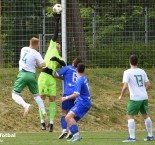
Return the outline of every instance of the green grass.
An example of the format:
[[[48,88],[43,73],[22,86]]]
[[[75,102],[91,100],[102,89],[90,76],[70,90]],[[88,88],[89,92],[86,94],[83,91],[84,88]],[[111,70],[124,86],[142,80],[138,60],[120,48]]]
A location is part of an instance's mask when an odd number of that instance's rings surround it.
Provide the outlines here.
[[[0,138],[0,144],[5,145],[68,145],[72,144],[79,145],[121,145],[126,144],[131,145],[150,145],[154,144],[154,141],[149,142],[145,142],[143,141],[146,136],[146,132],[141,131],[137,131],[136,134],[137,141],[133,143],[124,143],[121,141],[128,138],[128,134],[126,130],[126,132],[106,131],[104,132],[81,132],[81,134],[83,138],[81,141],[73,143],[67,142],[67,140],[65,138],[61,140],[58,139],[59,133],[52,133],[52,134],[47,132],[45,133],[16,133],[16,137],[14,138]]]
[[[118,131],[127,130],[126,112],[126,108],[127,102],[129,98],[129,93],[127,92],[123,99],[121,103],[117,99],[120,94],[122,85],[122,78],[123,72],[126,68],[93,68],[91,69],[86,69],[86,73],[89,83],[92,101],[93,104],[91,109],[85,117],[79,122],[79,126],[81,131],[92,131],[96,130],[101,131],[107,130]],[[11,69],[0,69],[0,118],[0,131],[4,131],[27,132],[40,132],[40,121],[38,112],[38,108],[35,101],[34,101],[33,97],[27,88],[25,88],[21,95],[25,100],[33,105],[33,108],[26,119],[22,118],[23,112],[23,108],[17,104],[13,101],[11,95],[12,87],[16,78],[18,70],[16,67]],[[145,69],[148,75],[152,85],[152,87],[149,91],[149,113],[152,119],[153,123],[153,130],[155,127],[155,114],[154,116],[155,108],[154,106],[155,102],[155,78],[154,71],[155,73],[155,68],[150,69]],[[61,105],[60,98],[62,94],[62,82],[59,80],[57,80],[57,93],[56,102],[57,110],[55,119],[54,124],[54,131],[61,131],[60,122],[61,110],[60,103]],[[136,123],[136,130],[145,130],[144,119],[139,115],[135,117]],[[49,114],[48,110],[49,104],[48,99],[46,99],[45,104],[47,112]],[[48,124],[48,121],[45,123]]]

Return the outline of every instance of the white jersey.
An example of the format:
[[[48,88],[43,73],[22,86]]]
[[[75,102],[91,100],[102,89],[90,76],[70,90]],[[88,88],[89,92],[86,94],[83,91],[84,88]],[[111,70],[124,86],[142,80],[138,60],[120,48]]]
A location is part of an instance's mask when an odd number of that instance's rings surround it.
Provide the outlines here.
[[[128,83],[129,90],[130,94],[130,100],[136,100],[134,101],[143,100],[149,99],[148,98],[147,92],[145,87],[145,83],[149,81],[147,75],[144,70],[143,70],[139,68],[133,68],[129,69],[125,71],[124,72],[123,79],[123,83]]]
[[[44,61],[40,53],[34,49],[33,49],[29,47],[23,47],[21,50],[20,58],[19,63],[19,71],[21,71],[23,69],[27,71],[35,73],[36,71],[37,62],[40,64],[44,63]]]

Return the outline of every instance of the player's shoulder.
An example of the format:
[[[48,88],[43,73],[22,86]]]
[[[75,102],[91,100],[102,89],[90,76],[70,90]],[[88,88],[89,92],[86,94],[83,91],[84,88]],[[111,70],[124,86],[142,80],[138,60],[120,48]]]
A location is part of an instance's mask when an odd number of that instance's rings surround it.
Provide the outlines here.
[[[142,69],[140,68],[131,68],[126,70],[125,69],[124,74],[131,74],[136,72],[139,73],[144,73],[146,72]]]
[[[138,68],[137,69],[137,70],[145,72],[144,69]]]
[[[80,76],[77,81],[79,82],[83,82],[87,81],[87,80],[86,76]]]
[[[70,70],[76,71],[76,67],[71,65],[69,67]]]
[[[21,50],[30,50],[30,47],[26,46],[24,47],[22,47]]]
[[[76,68],[75,67],[71,65],[68,65],[64,67],[66,70],[76,71]]]
[[[124,71],[124,76],[129,76],[133,73],[133,69],[130,68]]]
[[[141,73],[146,74],[145,70],[140,68],[139,69],[139,70]]]
[[[61,69],[66,70],[70,69],[70,65],[66,65],[68,66],[65,66]]]

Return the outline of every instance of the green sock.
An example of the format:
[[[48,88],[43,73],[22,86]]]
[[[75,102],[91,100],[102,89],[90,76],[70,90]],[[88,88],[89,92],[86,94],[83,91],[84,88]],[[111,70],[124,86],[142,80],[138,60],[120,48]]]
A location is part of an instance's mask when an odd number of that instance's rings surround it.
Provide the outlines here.
[[[56,103],[54,102],[50,102],[49,110],[50,114],[50,121],[52,121],[53,122],[55,117],[56,109]]]
[[[43,113],[42,112],[40,108],[39,109],[39,115],[42,122],[44,119]],[[43,100],[43,102],[44,102],[44,101]]]

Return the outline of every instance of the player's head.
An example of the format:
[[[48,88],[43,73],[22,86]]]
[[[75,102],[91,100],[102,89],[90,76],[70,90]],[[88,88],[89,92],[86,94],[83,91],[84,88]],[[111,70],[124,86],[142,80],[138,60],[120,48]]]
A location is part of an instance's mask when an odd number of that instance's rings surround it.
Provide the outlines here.
[[[80,63],[82,63],[82,59],[79,57],[75,58],[72,62],[72,65],[76,67],[78,67],[76,66]]]
[[[61,44],[58,42],[56,42],[56,47],[59,53],[61,52]]]
[[[85,64],[83,63],[78,63],[78,64],[76,69],[78,73],[84,73],[85,69]]]
[[[35,37],[32,37],[30,40],[30,47],[36,50],[38,50],[39,46],[39,39]]]
[[[132,55],[129,57],[129,61],[130,65],[137,66],[138,62],[138,56],[136,55]]]

